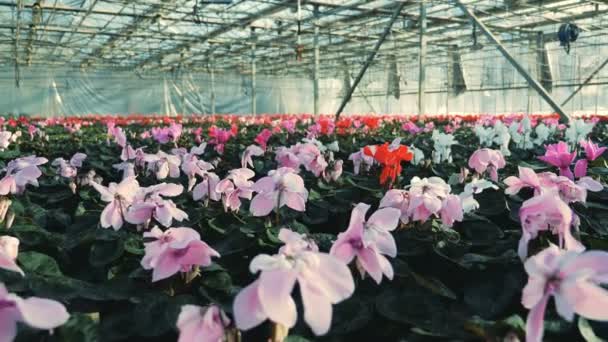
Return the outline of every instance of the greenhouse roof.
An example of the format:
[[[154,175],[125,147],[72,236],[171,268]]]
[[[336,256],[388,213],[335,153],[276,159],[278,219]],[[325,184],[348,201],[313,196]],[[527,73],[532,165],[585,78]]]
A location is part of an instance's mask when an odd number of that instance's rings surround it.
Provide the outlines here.
[[[66,66],[89,69],[118,68],[138,72],[186,70],[190,71],[225,70],[249,73],[254,55],[257,73],[306,75],[311,73],[314,63],[315,30],[321,61],[321,74],[336,75],[341,65],[361,65],[375,46],[395,11],[403,1],[377,0],[233,0],[197,1],[89,0],[0,0],[0,62],[6,66],[18,65]],[[556,41],[558,27],[564,23],[576,23],[586,38],[605,35],[608,28],[608,0],[463,0],[464,4],[506,44],[511,46],[528,45],[543,31],[546,41]],[[448,50],[474,51],[481,54],[496,53],[491,45],[453,1],[425,1],[427,27],[425,36],[428,46],[427,65],[445,60]],[[391,61],[411,62],[417,60],[420,46],[419,26],[421,11],[420,1],[405,1],[405,6],[400,12],[374,63],[387,66]],[[582,44],[595,44],[591,40]]]

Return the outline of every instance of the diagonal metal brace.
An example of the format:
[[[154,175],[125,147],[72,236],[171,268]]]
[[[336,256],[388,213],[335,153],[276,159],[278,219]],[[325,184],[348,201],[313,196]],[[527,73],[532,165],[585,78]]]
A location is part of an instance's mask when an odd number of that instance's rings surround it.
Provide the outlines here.
[[[608,58],[606,59],[605,59],[603,63],[598,66],[585,80],[582,84],[581,84],[563,101],[561,105],[564,106],[586,85],[607,65],[608,65]]]
[[[553,109],[559,115],[561,120],[567,122],[569,121],[569,117],[560,105],[556,102],[542,85],[533,77],[527,71],[514,57],[501,42],[473,12],[463,4],[461,0],[454,0],[455,5],[462,10],[465,15],[471,19],[493,44],[495,44],[497,48],[502,54],[521,75],[527,82]]]
[[[353,83],[349,90],[346,94],[339,108],[336,113],[335,117],[335,121],[339,120],[340,115],[351,98],[357,86],[362,79],[367,69],[369,68],[382,44],[386,39],[394,23],[399,16],[406,3],[407,2],[401,2],[394,11],[392,16],[387,24],[384,31],[366,61]]]

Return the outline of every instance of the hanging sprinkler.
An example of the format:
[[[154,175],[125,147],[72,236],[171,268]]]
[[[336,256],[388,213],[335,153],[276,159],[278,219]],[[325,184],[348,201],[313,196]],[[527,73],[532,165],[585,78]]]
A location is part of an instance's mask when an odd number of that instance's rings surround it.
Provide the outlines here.
[[[570,50],[570,44],[576,41],[580,33],[580,28],[576,24],[570,23],[565,23],[560,26],[558,32],[558,38],[560,42],[560,46],[564,46],[566,53],[569,54]]]

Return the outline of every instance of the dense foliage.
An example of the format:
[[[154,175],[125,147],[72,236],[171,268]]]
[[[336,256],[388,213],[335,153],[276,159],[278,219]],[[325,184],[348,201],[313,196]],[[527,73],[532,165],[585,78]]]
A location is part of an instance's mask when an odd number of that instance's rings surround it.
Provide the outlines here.
[[[335,124],[330,118],[282,117],[180,120],[179,134],[158,130],[176,126],[171,118],[154,121],[138,119],[109,119],[29,120],[4,121],[4,132],[23,132],[8,143],[0,154],[2,168],[17,158],[33,155],[46,158],[49,162],[38,166],[42,172],[37,187],[29,184],[22,194],[6,194],[11,201],[1,234],[20,239],[17,263],[25,275],[0,269],[0,280],[12,293],[53,299],[64,304],[71,315],[69,321],[52,333],[20,325],[17,341],[176,341],[179,333],[176,324],[182,306],[217,304],[234,324],[233,301],[238,292],[258,277],[249,270],[250,261],[260,253],[274,255],[282,244],[278,234],[282,227],[309,236],[323,252],[329,252],[338,234],[348,229],[352,210],[359,202],[371,205],[368,215],[377,210],[388,189],[407,189],[414,178],[439,177],[450,184],[452,194],[461,194],[476,172],[468,162],[484,137],[475,127],[493,127],[499,120],[480,118],[430,121],[426,124],[387,118],[363,117],[345,118]],[[505,178],[519,175],[518,167],[558,173],[560,168],[538,158],[546,153],[545,145],[565,140],[566,127],[558,126],[554,118],[546,120],[551,132],[540,144],[522,145],[513,139],[505,144],[497,143],[492,147],[502,151],[507,164],[498,170],[494,185],[473,195],[479,206],[448,226],[437,217],[400,223],[391,233],[397,244],[398,256],[389,259],[395,275],[379,284],[368,275],[362,279],[354,263],[350,265],[356,283],[353,296],[334,305],[330,331],[317,337],[305,322],[299,295],[294,293],[299,318],[286,341],[447,340],[473,340],[502,341],[504,337],[524,339],[527,309],[522,306],[522,291],[528,279],[517,250],[522,231],[519,213],[522,203],[534,195],[530,188],[511,195],[505,194]],[[304,212],[287,205],[267,215],[252,215],[248,196],[241,196],[239,206],[209,198],[193,200],[192,184],[200,184],[204,178],[169,171],[165,179],[159,180],[159,169],[150,169],[151,159],[133,167],[140,187],[148,187],[163,182],[183,185],[184,191],[170,199],[188,218],[168,225],[159,224],[160,217],[138,225],[126,221],[117,229],[101,228],[100,217],[108,202],[91,183],[107,187],[110,182],[121,183],[124,174],[114,166],[125,162],[120,153],[134,154],[140,146],[146,154],[158,156],[158,151],[183,157],[175,148],[204,148],[197,158],[213,165],[213,172],[224,180],[231,170],[242,168],[242,154],[252,143],[262,148],[263,155],[252,154],[250,168],[256,174],[249,180],[255,182],[277,168],[278,147],[300,144],[303,138],[315,138],[325,146],[337,143],[323,170],[299,170],[308,194]],[[200,274],[182,273],[152,282],[152,272],[141,266],[149,236],[142,233],[154,227],[190,227],[221,257],[213,257],[210,264],[200,268]],[[570,205],[580,220],[580,229],[572,233],[587,249],[608,250],[608,189],[586,193],[586,200]],[[608,337],[608,325],[579,317],[568,323],[549,304],[544,324],[546,341],[594,340],[595,335]],[[371,145],[393,151],[389,145],[398,136],[403,147],[408,146],[415,162],[406,156],[376,158],[376,164],[355,174],[352,155]],[[606,185],[608,169],[602,155],[588,161],[588,176]],[[270,321],[242,333],[243,341],[263,341],[272,333]],[[529,242],[528,255],[535,254],[559,239],[545,231]],[[595,142],[605,142],[608,131],[603,123],[597,123],[588,137]],[[86,153],[86,157],[69,177],[62,173],[75,153]],[[111,133],[116,123],[126,134],[129,148]],[[442,156],[440,132],[453,134]],[[542,119],[532,118],[530,139],[538,139],[541,134],[533,129]],[[586,155],[576,141],[569,150]],[[331,174],[339,160],[344,172]],[[516,117],[502,122],[522,124]],[[50,162],[63,157],[65,165]]]

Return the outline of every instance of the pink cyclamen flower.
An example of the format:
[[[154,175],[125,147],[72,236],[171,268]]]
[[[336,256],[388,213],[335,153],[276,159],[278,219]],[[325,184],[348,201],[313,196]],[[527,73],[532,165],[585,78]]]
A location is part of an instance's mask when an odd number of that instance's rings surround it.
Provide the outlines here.
[[[253,168],[253,162],[252,157],[255,156],[260,156],[264,155],[264,150],[258,146],[256,145],[251,145],[247,147],[243,153],[241,160],[241,164],[242,168],[250,167]]]
[[[225,331],[231,322],[226,315],[217,305],[213,305],[202,307],[195,305],[183,305],[176,324],[179,331],[179,335],[178,342],[219,342],[224,341]]]
[[[445,226],[451,227],[456,221],[461,222],[464,216],[463,206],[461,198],[458,195],[450,194],[443,200],[441,210],[439,211],[439,215],[442,222]]]
[[[250,212],[255,216],[267,216],[273,209],[277,210],[282,207],[285,206],[297,211],[305,212],[305,205],[308,198],[308,192],[301,177],[295,173],[293,169],[284,167],[270,171],[267,176],[260,179],[253,185],[252,190],[257,193],[253,198],[250,205]]]
[[[598,284],[606,282],[608,271],[608,253],[601,251],[590,251],[582,253],[561,250],[555,245],[551,244],[548,248],[529,258],[524,265],[529,278],[522,295],[522,303],[529,311],[526,324],[526,342],[539,342],[543,341],[545,311],[550,298],[554,297],[558,315],[571,322],[576,314],[592,320],[608,321],[608,292]]]
[[[272,136],[272,132],[268,129],[263,129],[256,137],[254,140],[262,149],[266,150],[267,145],[268,141]]]
[[[87,155],[83,153],[77,153],[72,156],[69,162],[62,158],[57,158],[53,161],[51,165],[57,167],[57,171],[62,177],[67,178],[74,178],[77,174],[78,168],[82,167],[82,163],[87,157]]]
[[[576,152],[570,152],[568,146],[564,141],[560,141],[560,142],[556,144],[546,145],[546,151],[544,156],[538,158],[546,163],[559,168],[560,175],[572,179],[574,178],[571,169],[570,171],[570,166],[576,157]]]
[[[285,167],[292,168],[296,173],[299,170],[301,162],[297,155],[293,152],[291,148],[286,147],[282,146],[277,148],[275,152],[275,159],[278,163],[279,167]]]
[[[338,180],[342,174],[343,172],[343,162],[342,160],[339,160],[335,161],[331,170],[325,169],[322,174],[325,181],[327,182],[334,181],[334,182]]]
[[[393,208],[386,208],[380,209],[373,213],[368,220],[365,220],[365,216],[370,206],[364,203],[360,203],[352,210],[349,226],[346,231],[339,234],[337,239],[331,247],[330,254],[336,257],[346,263],[350,263],[356,256],[356,265],[362,277],[368,273],[376,283],[380,284],[384,275],[389,279],[393,279],[394,273],[393,268],[384,255],[395,258],[397,254],[397,249],[395,241],[390,232],[397,227],[401,214],[400,210]]]
[[[179,272],[189,272],[196,266],[206,267],[211,265],[212,261],[212,257],[220,257],[220,254],[203,241],[201,239],[199,233],[192,229],[184,227],[174,228],[170,228],[163,232],[158,227],[154,227],[150,232],[145,232],[143,237],[154,239],[152,242],[145,243],[145,254],[141,262],[142,267],[147,270],[153,269],[153,282],[167,278]]]
[[[606,151],[607,147],[599,147],[599,145],[594,143],[591,140],[585,141],[584,140],[580,142],[580,144],[583,148],[585,152],[587,160],[592,161],[593,161],[602,156],[602,154]]]
[[[113,182],[107,187],[101,185],[95,182],[91,182],[91,185],[100,193],[102,201],[108,202],[108,204],[101,213],[100,222],[102,227],[105,228],[113,227],[114,230],[118,230],[122,227],[127,210],[133,201],[139,189],[139,184],[133,176],[122,180],[119,184]]]
[[[359,174],[362,166],[364,171],[369,171],[372,165],[374,164],[375,160],[373,156],[369,156],[364,153],[362,148],[360,151],[350,154],[349,158],[353,163],[354,169],[353,173],[357,175]],[[375,146],[369,147],[375,152]]]
[[[471,156],[468,163],[471,168],[475,169],[478,174],[483,174],[486,170],[490,174],[490,178],[494,181],[498,181],[498,175],[497,170],[506,167],[506,162],[501,152],[497,150],[494,150],[486,148],[482,148],[474,152]]]
[[[241,204],[241,198],[250,200],[253,192],[252,187],[254,183],[248,179],[255,176],[254,171],[246,168],[236,169],[230,170],[229,175],[223,180],[218,183],[215,191],[221,194],[225,212],[229,210],[237,212],[240,208]]]
[[[148,170],[154,172],[158,180],[162,180],[169,176],[172,178],[176,178],[180,176],[180,171],[181,159],[177,156],[168,154],[162,151],[159,151],[155,154],[145,154],[144,160],[148,165]]]
[[[45,158],[33,156],[29,156],[27,157],[17,158],[8,163],[7,167],[3,170],[7,171],[5,175],[0,181],[0,195],[15,194],[22,194],[27,184],[38,186],[38,182],[37,179],[43,174],[38,167],[39,166],[49,161]]]
[[[385,208],[389,207],[399,209],[401,213],[400,219],[403,224],[407,224],[409,221],[409,200],[410,198],[408,190],[392,189],[387,191],[383,197],[380,202],[379,208]]]
[[[24,299],[12,293],[8,292],[4,284],[0,283],[0,341],[5,342],[10,342],[14,340],[17,334],[17,323],[22,323],[32,328],[46,330],[52,330],[66,323],[70,316],[63,304],[53,300],[35,297]]]
[[[314,242],[308,240],[303,236],[293,238],[295,233],[282,228],[279,234],[279,239],[285,243],[288,248],[282,248],[280,252],[272,256],[264,254],[257,255],[251,262],[249,270],[253,273],[261,272],[259,278],[241,291],[234,300],[234,316],[237,327],[242,330],[248,330],[268,319],[291,329],[297,321],[297,313],[296,306],[291,294],[296,283],[298,283],[304,309],[304,319],[316,335],[322,335],[328,332],[331,324],[332,314],[332,304],[336,304],[350,297],[354,291],[354,282],[349,269],[342,261],[331,255],[319,252]]]
[[[141,198],[130,206],[125,216],[126,221],[133,224],[143,224],[148,222],[153,218],[162,225],[166,227],[170,227],[174,220],[181,222],[186,219],[188,219],[188,215],[177,207],[173,201],[163,198],[166,197],[175,197],[180,195],[183,191],[183,186],[179,184],[172,184],[163,183],[141,189]]]
[[[519,215],[522,227],[522,236],[519,242],[518,249],[518,254],[523,261],[528,256],[528,245],[529,241],[537,237],[540,231],[549,231],[558,236],[560,246],[568,250],[579,251],[584,250],[584,246],[579,241],[575,239],[571,232],[571,227],[574,221],[574,217],[571,208],[553,191],[545,191],[539,195],[531,198],[524,202],[519,211]]]
[[[16,259],[18,255],[19,244],[20,242],[17,238],[9,236],[0,236],[0,268],[20,273],[22,276],[24,273],[20,267],[16,263]]]
[[[415,175],[410,182],[409,197],[409,206],[408,211],[412,220],[423,222],[427,220],[433,215],[439,216],[445,200],[448,196],[452,188],[442,179],[438,177],[432,177],[421,179]]]
[[[530,168],[518,166],[519,174],[519,178],[514,176],[510,176],[505,179],[504,182],[508,187],[505,189],[505,193],[509,195],[514,195],[520,192],[522,188],[526,188],[528,187],[532,188],[536,191],[539,191],[541,186],[539,176]]]
[[[212,172],[205,172],[203,175],[203,180],[192,189],[192,194],[195,201],[201,200],[206,201],[210,199],[214,201],[219,201],[221,198],[221,193],[217,191],[217,185],[220,181],[219,176]]]

